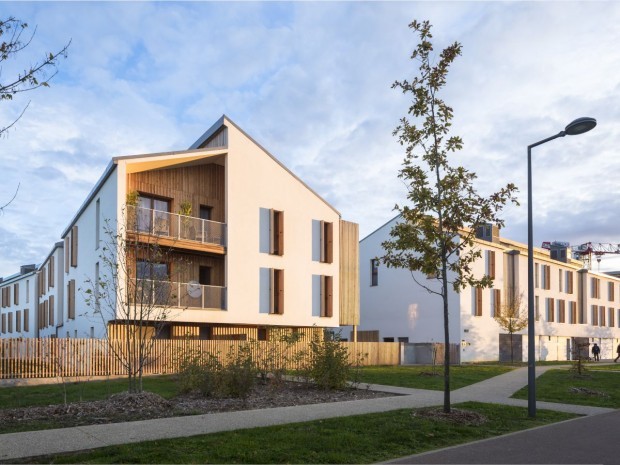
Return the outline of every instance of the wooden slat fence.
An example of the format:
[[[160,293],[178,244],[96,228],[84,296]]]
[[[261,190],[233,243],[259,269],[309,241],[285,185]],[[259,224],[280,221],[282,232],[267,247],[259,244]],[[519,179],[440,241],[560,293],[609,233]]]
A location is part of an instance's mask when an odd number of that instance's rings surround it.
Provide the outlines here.
[[[0,379],[113,376],[126,374],[121,354],[126,353],[124,349],[126,342],[122,340],[78,339],[0,339]],[[168,374],[178,372],[184,360],[195,357],[205,363],[212,354],[224,363],[241,350],[250,351],[258,365],[294,369],[300,369],[308,359],[310,340],[302,340],[291,344],[271,341],[211,340],[179,339],[177,340],[153,340],[153,345],[143,371],[144,375],[155,374]],[[358,362],[362,365],[399,365],[399,343],[357,342],[340,342],[347,349],[351,363]]]

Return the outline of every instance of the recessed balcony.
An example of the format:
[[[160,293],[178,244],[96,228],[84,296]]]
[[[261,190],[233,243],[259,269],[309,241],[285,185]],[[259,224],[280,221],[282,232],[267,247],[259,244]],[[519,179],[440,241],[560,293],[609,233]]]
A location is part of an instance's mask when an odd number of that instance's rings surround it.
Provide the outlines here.
[[[130,285],[128,289],[129,295],[129,302],[134,305],[139,305],[143,310],[145,306],[188,309],[197,309],[226,310],[226,287],[206,285],[201,285],[195,281],[187,283],[175,282],[164,280],[156,280],[138,279],[135,287]]]
[[[163,246],[219,254],[225,254],[226,240],[226,224],[214,221],[135,206],[127,206],[127,233],[137,236],[138,240]]]

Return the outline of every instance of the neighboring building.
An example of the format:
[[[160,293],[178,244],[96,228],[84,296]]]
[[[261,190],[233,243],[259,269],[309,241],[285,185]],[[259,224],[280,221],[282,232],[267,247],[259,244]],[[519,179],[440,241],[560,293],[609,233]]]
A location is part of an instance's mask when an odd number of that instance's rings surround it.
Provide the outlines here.
[[[223,339],[269,339],[269,327],[297,328],[305,331],[359,324],[358,263],[358,229],[356,224],[343,221],[336,210],[224,115],[187,151],[115,157],[61,236],[62,240],[38,269],[37,294],[32,298],[30,332],[23,336],[103,337],[106,328],[125,321],[122,311],[103,302],[87,305],[88,289],[109,271],[102,256],[112,236],[120,234],[142,244],[155,243],[172,252],[167,262],[146,262],[140,253],[127,254],[127,265],[132,277],[123,276],[121,285],[128,289],[136,275],[140,283],[156,275],[173,276],[170,314],[161,337],[193,337]],[[25,279],[22,275],[5,279],[0,286],[4,287]],[[125,204],[137,193],[137,204]],[[2,316],[14,309],[3,305]],[[3,332],[2,337],[16,337],[15,333]],[[111,224],[112,234],[105,231]]]
[[[536,351],[538,360],[568,360],[577,343],[598,343],[604,358],[615,357],[615,349],[620,340],[620,278],[584,269],[582,262],[570,258],[570,250],[566,244],[555,243],[550,250],[534,248],[535,275]],[[360,305],[361,321],[358,339],[418,343],[443,343],[443,312],[441,297],[430,293],[415,283],[414,279],[437,290],[437,282],[417,272],[387,267],[375,260],[384,254],[381,244],[390,238],[389,231],[400,219],[399,215],[360,241]],[[488,274],[494,277],[493,287],[485,289],[467,287],[459,295],[450,288],[449,295],[449,326],[451,342],[460,345],[460,361],[465,362],[510,359],[509,337],[492,317],[510,292],[522,293],[524,306],[527,306],[527,245],[501,238],[497,228],[488,225],[478,231],[474,246],[482,250],[482,257],[473,264],[473,271],[476,278]],[[516,360],[527,360],[527,330],[523,330],[514,337]]]
[[[37,279],[36,274],[36,265],[23,265],[19,273],[0,280],[1,305],[0,308],[0,337],[5,338],[34,337],[37,333],[36,318],[37,314],[34,310],[37,306],[36,283]]]

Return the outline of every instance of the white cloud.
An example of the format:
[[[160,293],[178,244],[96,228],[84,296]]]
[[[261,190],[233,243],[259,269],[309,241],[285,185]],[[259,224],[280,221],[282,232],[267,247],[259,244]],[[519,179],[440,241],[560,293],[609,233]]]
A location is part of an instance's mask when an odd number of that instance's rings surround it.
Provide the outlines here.
[[[0,140],[2,145],[0,199],[10,196],[18,181],[22,183],[18,199],[0,219],[0,277],[13,273],[24,263],[42,260],[113,156],[186,148],[224,112],[337,208],[346,219],[359,222],[362,237],[392,218],[394,204],[403,201],[404,188],[396,177],[404,152],[390,134],[408,108],[409,98],[389,88],[395,79],[411,78],[416,69],[408,58],[417,37],[406,27],[412,19],[430,19],[437,51],[456,40],[463,43],[463,54],[453,66],[444,98],[455,110],[454,132],[463,136],[466,147],[456,160],[478,173],[480,190],[488,193],[511,181],[521,188],[522,207],[507,209],[505,235],[516,240],[525,241],[526,146],[561,130],[573,117],[596,116],[600,125],[589,134],[561,139],[534,149],[535,241],[551,240],[620,242],[615,219],[620,209],[616,180],[620,165],[616,152],[618,142],[620,39],[620,7],[613,3],[568,2],[272,3],[15,3],[12,14],[39,28],[27,58],[61,47],[70,37],[74,41],[51,88],[28,95],[33,104],[8,139]],[[8,120],[20,110],[22,101],[0,105],[0,119]]]

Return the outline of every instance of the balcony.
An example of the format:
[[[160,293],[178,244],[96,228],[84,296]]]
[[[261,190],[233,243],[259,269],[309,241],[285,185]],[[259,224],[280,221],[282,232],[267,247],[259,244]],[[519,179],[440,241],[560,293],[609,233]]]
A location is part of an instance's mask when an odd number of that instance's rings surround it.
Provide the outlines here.
[[[226,310],[226,287],[205,285],[201,285],[196,282],[184,283],[174,282],[162,280],[151,280],[141,279],[137,281],[136,287],[129,286],[129,299],[130,304],[139,306],[143,309],[150,306],[157,307],[192,309],[205,309]]]
[[[219,254],[224,254],[226,245],[226,224],[214,221],[134,206],[127,206],[127,232],[137,235],[138,240],[165,246]]]

